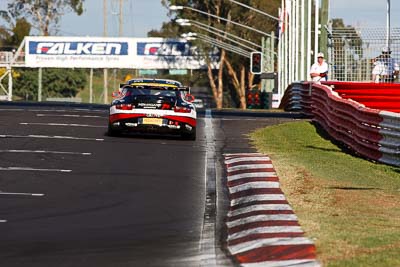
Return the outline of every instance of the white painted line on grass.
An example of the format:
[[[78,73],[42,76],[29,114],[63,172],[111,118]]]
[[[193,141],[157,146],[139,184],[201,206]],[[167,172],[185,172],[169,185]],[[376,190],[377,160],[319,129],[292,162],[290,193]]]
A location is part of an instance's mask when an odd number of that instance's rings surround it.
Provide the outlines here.
[[[36,114],[37,117],[62,117],[79,118],[105,118],[105,116],[91,115],[84,115],[66,114]]]
[[[238,171],[243,170],[258,169],[262,169],[266,168],[271,169],[273,168],[273,165],[271,164],[267,164],[261,163],[263,164],[259,164],[253,163],[255,164],[248,164],[240,165],[229,167],[227,169],[228,172]]]
[[[26,171],[51,172],[72,172],[72,170],[64,169],[41,169],[37,168],[23,167],[0,167],[0,171]]]
[[[255,178],[259,177],[266,178],[277,177],[277,173],[275,172],[251,172],[247,173],[243,173],[232,175],[228,175],[227,178],[228,181],[233,181],[246,178]]]
[[[248,236],[254,234],[264,234],[285,233],[304,233],[301,228],[300,226],[273,226],[269,227],[262,227],[250,229],[235,233],[228,236],[228,240],[232,240]]]
[[[236,254],[244,252],[262,247],[271,246],[276,246],[297,245],[313,245],[313,242],[308,239],[309,238],[303,237],[297,237],[293,238],[269,238],[259,239],[241,243],[236,245],[230,246],[229,245],[229,249],[232,254]]]
[[[292,260],[272,261],[267,261],[252,263],[242,263],[241,266],[246,267],[319,267],[321,266],[318,261],[314,260],[304,259],[306,260],[302,260],[298,259],[300,260]]]
[[[36,150],[0,150],[0,153],[29,153],[48,154],[60,154],[75,155],[79,155],[88,156],[93,154],[89,152],[73,152],[55,151]]]
[[[242,162],[251,161],[270,161],[270,158],[268,157],[262,156],[264,157],[246,157],[234,158],[227,160],[225,160],[225,164],[229,164]]]
[[[63,136],[55,136],[37,135],[25,135],[27,136],[21,135],[0,135],[0,138],[30,138],[49,139],[57,139],[76,140],[95,141],[104,141],[104,139],[100,138],[83,138],[79,137]]]
[[[41,197],[42,197],[46,194],[38,193],[18,193],[8,192],[4,192],[0,191],[0,195],[7,195],[24,196]]]
[[[233,211],[228,212],[228,217],[231,217],[246,213],[252,212],[255,211],[261,211],[265,210],[272,211],[278,211],[283,210],[287,211],[288,210],[292,210],[291,206],[287,204],[256,204],[258,205],[253,205],[246,207],[240,208]]]
[[[31,123],[23,122],[19,124],[22,125],[30,125],[47,126],[54,126],[71,127],[79,127],[96,128],[105,128],[106,126],[95,125],[81,124],[74,124],[56,123]]]
[[[253,195],[239,198],[233,199],[231,201],[231,205],[232,207],[239,204],[247,203],[257,201],[267,201],[286,200],[284,195],[282,194],[262,194],[258,195]]]
[[[251,189],[269,189],[273,188],[275,189],[280,187],[280,186],[279,182],[266,182],[262,181],[264,182],[250,182],[232,187],[229,187],[229,191],[231,194]]]
[[[229,222],[226,223],[229,229],[230,228],[235,227],[240,225],[244,225],[250,223],[256,222],[273,221],[297,221],[298,219],[296,215],[294,214],[275,214],[273,215],[259,215],[251,216]]]

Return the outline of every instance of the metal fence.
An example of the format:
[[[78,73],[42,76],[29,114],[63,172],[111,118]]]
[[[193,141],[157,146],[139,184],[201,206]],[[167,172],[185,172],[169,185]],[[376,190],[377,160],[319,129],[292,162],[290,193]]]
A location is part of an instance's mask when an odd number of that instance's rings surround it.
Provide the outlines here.
[[[341,81],[372,81],[372,71],[374,67],[374,59],[381,54],[383,47],[387,46],[386,28],[367,28],[347,27],[345,28],[334,28],[329,39],[329,47],[328,52],[329,56],[328,61],[330,65],[331,75],[330,79]],[[391,31],[389,46],[392,52],[391,57],[395,59],[399,64],[400,60],[400,28],[392,28]],[[400,81],[398,77],[395,81]]]

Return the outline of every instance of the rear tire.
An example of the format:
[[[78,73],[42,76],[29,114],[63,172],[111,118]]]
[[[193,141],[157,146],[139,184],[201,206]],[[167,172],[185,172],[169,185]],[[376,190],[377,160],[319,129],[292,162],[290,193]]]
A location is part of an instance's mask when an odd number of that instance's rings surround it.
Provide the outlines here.
[[[113,128],[111,124],[109,122],[108,126],[108,130],[107,135],[111,137],[115,137],[120,136],[120,131],[117,130]]]
[[[196,129],[194,128],[191,132],[187,133],[183,133],[182,135],[183,139],[188,140],[195,141],[196,139]]]

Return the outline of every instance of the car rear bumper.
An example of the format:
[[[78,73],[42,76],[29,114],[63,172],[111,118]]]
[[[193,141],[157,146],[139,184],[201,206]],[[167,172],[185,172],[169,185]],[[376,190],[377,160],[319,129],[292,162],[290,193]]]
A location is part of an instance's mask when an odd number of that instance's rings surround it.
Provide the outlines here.
[[[131,114],[122,113],[118,114],[114,114],[110,115],[109,124],[113,131],[130,132],[148,132],[171,133],[190,133],[195,131],[196,125],[196,119],[188,117],[180,116],[173,116],[171,115],[159,117],[148,117],[144,114]]]

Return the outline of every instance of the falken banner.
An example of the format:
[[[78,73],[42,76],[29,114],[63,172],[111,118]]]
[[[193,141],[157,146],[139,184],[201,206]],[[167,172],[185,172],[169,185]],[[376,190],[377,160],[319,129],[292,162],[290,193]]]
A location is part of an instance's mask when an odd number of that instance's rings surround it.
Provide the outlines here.
[[[45,68],[120,68],[143,69],[203,69],[207,68],[205,56],[195,47],[183,39],[143,38],[111,38],[89,37],[26,37],[25,52],[25,58],[26,66],[34,68],[42,67]],[[215,49],[209,56],[214,68],[218,68],[219,53],[218,49]]]

